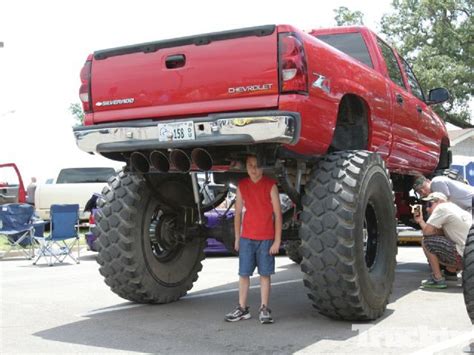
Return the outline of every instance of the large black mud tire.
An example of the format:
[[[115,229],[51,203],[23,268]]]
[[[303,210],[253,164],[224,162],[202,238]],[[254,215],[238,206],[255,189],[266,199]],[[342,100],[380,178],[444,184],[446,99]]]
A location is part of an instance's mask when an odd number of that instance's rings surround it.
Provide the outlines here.
[[[139,303],[167,303],[175,301],[186,294],[198,277],[198,273],[202,268],[201,262],[204,258],[205,238],[196,238],[176,249],[172,253],[156,258],[156,247],[152,248],[151,238],[155,235],[151,231],[153,216],[161,205],[143,178],[122,172],[114,178],[103,191],[104,198],[99,205],[100,209],[96,221],[97,245],[99,254],[97,259],[100,266],[100,273],[105,277],[105,282],[113,292],[125,299]],[[166,191],[188,188],[185,184],[180,184],[170,179],[162,184],[174,184],[171,189],[166,186]]]
[[[472,323],[474,324],[474,226],[472,226],[469,232],[466,243],[464,252],[463,261],[464,265],[462,275],[462,280],[464,299],[466,307],[467,312]]]
[[[315,167],[305,188],[300,236],[302,241],[301,250],[303,258],[301,268],[304,273],[304,284],[309,291],[308,296],[317,310],[328,317],[347,320],[371,320],[379,318],[385,311],[392,288],[395,272],[397,245],[395,207],[391,181],[383,160],[378,154],[365,151],[346,151],[331,154],[326,157]]]
[[[301,241],[299,240],[290,240],[284,246],[286,254],[290,259],[291,260],[297,264],[300,264],[302,260],[301,252],[300,251]]]

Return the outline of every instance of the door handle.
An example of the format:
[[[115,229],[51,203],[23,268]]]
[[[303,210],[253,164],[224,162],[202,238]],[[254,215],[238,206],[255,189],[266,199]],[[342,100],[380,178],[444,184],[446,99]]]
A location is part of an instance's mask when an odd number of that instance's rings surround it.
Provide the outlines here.
[[[165,62],[168,69],[172,69],[179,68],[184,66],[186,62],[186,58],[185,55],[181,54],[176,54],[178,55],[171,55],[167,57]]]
[[[403,105],[404,100],[401,94],[396,94],[396,99],[397,103],[401,105],[402,103]]]
[[[421,114],[423,110],[422,109],[418,104],[416,107],[416,110],[419,111],[417,112]]]

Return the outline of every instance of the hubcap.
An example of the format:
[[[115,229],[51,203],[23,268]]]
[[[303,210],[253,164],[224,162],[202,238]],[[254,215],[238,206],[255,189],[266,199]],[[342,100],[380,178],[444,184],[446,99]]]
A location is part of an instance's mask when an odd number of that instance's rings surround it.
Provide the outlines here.
[[[160,210],[152,219],[149,228],[149,237],[151,248],[155,257],[161,262],[165,262],[171,260],[178,253],[181,248],[181,244],[177,240],[175,232],[176,228],[176,216],[169,214],[165,214]]]
[[[368,204],[366,209],[364,222],[363,233],[363,246],[365,258],[366,266],[370,269],[374,266],[377,254],[378,238],[378,230],[377,217],[374,209],[372,205]]]

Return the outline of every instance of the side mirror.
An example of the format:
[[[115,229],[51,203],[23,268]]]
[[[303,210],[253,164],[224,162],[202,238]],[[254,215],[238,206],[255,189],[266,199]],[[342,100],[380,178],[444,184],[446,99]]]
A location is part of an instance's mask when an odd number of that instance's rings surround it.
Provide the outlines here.
[[[450,99],[450,95],[447,89],[443,88],[437,88],[429,91],[429,96],[427,104],[432,105],[442,103]]]

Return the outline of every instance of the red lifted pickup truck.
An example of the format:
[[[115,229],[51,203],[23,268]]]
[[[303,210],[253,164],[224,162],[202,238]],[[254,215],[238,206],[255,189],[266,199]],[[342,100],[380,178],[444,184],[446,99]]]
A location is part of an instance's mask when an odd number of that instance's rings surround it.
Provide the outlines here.
[[[351,320],[375,319],[381,316],[386,308],[394,277],[397,236],[396,231],[397,219],[409,219],[409,193],[415,173],[429,175],[450,165],[448,134],[442,121],[429,106],[445,101],[449,95],[446,89],[438,88],[425,95],[409,65],[385,42],[365,27],[318,29],[307,33],[288,25],[262,26],[153,42],[97,51],[89,56],[81,72],[80,96],[85,114],[85,125],[74,129],[77,144],[82,150],[125,162],[125,170],[104,190],[97,225],[100,271],[113,292],[135,302],[164,303],[177,300],[191,288],[201,269],[206,236],[212,235],[232,246],[233,226],[226,219],[209,231],[205,226],[205,212],[220,204],[227,196],[229,186],[245,175],[244,156],[255,153],[266,173],[277,178],[280,191],[293,201],[294,207],[284,214],[284,239],[298,244],[304,281],[314,307],[327,316]],[[197,175],[201,171],[218,183],[211,198],[205,193],[207,180],[199,185]]]

